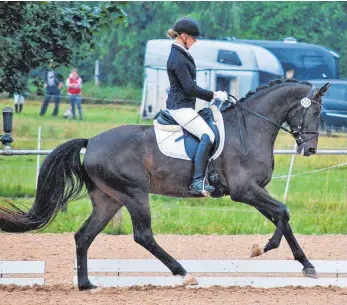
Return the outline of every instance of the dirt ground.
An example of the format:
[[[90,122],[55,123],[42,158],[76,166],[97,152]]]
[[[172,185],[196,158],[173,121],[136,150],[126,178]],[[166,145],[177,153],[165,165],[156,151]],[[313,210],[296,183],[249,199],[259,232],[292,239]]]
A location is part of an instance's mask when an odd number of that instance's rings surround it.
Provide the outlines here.
[[[1,234],[0,260],[46,260],[46,286],[33,288],[8,286],[0,287],[0,305],[49,304],[72,304],[76,305],[95,304],[186,304],[194,305],[205,304],[290,304],[340,305],[347,304],[347,289],[331,288],[290,288],[268,289],[242,288],[222,288],[194,289],[181,287],[173,288],[140,287],[126,288],[106,288],[88,292],[79,292],[72,284],[75,249],[73,234]],[[159,244],[177,259],[248,259],[251,247],[255,241],[264,243],[269,239],[270,235],[224,236],[202,236],[198,235],[188,236],[166,235],[155,236]],[[111,236],[102,234],[97,237],[89,252],[89,258],[152,258],[152,256],[133,241],[132,236]],[[342,259],[347,260],[347,235],[305,236],[298,235],[298,239],[309,259]],[[292,259],[292,254],[284,239],[281,247],[264,255],[259,259]]]

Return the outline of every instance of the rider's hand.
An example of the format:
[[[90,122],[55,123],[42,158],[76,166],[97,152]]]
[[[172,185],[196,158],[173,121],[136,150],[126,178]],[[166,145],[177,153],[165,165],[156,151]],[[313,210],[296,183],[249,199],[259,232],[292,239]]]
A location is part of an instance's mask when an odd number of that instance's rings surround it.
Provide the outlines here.
[[[227,100],[228,100],[228,95],[226,91],[216,91],[218,92],[214,92],[214,98],[217,99],[221,100],[223,102]]]

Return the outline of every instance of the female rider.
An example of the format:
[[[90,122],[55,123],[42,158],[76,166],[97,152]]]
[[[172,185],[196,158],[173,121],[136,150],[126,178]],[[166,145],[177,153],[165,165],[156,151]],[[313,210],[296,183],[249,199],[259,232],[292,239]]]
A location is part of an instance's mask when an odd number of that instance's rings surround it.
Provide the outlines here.
[[[166,105],[167,108],[172,117],[185,129],[200,139],[200,141],[196,155],[194,159],[194,170],[193,181],[190,188],[193,193],[207,196],[214,191],[214,187],[209,185],[205,184],[204,173],[208,160],[210,151],[215,138],[214,134],[211,129],[195,110],[196,97],[209,102],[214,98],[219,99],[223,102],[228,98],[226,91],[219,91],[215,92],[204,89],[196,85],[196,68],[193,57],[188,53],[188,49],[195,43],[200,35],[200,26],[196,21],[190,18],[182,18],[175,23],[173,29],[168,29],[168,36],[174,40],[167,63],[167,71],[170,83],[170,89]]]

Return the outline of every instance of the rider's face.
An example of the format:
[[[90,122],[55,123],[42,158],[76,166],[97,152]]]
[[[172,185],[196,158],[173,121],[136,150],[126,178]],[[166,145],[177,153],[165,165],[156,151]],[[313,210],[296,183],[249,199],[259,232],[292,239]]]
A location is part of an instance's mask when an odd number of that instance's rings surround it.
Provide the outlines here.
[[[187,36],[187,38],[186,43],[188,48],[190,48],[193,44],[197,42],[197,39],[191,36]]]
[[[185,44],[188,49],[197,41],[197,39],[184,33],[183,33],[180,38],[181,38],[181,39]]]

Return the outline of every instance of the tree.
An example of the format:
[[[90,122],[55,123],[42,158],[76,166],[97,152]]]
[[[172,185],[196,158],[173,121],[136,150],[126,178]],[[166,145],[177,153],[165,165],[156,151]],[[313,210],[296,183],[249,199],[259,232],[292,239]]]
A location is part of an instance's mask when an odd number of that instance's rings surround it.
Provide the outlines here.
[[[129,12],[129,19],[118,27],[106,32],[100,32],[98,39],[102,47],[101,57],[102,69],[106,82],[121,85],[141,86],[143,78],[143,62],[145,54],[146,42],[151,39],[165,39],[168,28],[172,26],[175,20],[183,16],[188,16],[196,19],[200,22],[204,38],[211,39],[223,39],[228,36],[232,36],[243,39],[281,40],[286,37],[291,36],[295,37],[298,41],[322,45],[337,51],[341,56],[341,67],[342,75],[347,75],[347,61],[343,60],[347,55],[346,43],[347,39],[347,6],[345,2],[228,2],[210,1],[206,2],[194,1],[189,2],[166,1],[162,2],[130,2],[125,9]]]
[[[82,56],[81,51],[87,47],[91,48],[95,46],[95,34],[101,28],[110,25],[112,20],[120,24],[126,16],[119,3],[102,3],[95,7],[91,7],[77,3],[41,2],[0,2],[0,92],[6,91],[10,93],[21,92],[25,90],[28,75],[31,70],[41,67],[45,67],[52,59],[56,65],[69,65],[74,62],[75,58]]]
[[[223,38],[227,36],[234,36],[240,31],[239,16],[239,10],[236,3],[218,2],[188,2],[166,1],[163,2],[131,2],[124,8],[129,12],[129,16],[126,21],[118,27],[106,32],[101,32],[99,36],[99,43],[104,46],[101,54],[102,72],[107,83],[121,85],[141,86],[143,78],[143,66],[145,50],[147,41],[151,39],[165,39],[167,31],[179,17],[188,16],[196,19],[200,21],[204,37],[210,39]]]
[[[341,57],[341,69],[342,75],[347,75],[347,63],[344,59],[347,55],[346,40],[347,42],[347,6],[345,2],[244,2],[240,3],[243,11],[241,23],[244,25],[244,34],[246,39],[256,39],[281,40],[286,37],[291,36],[295,37],[298,41],[303,42],[322,45],[332,49],[339,53]]]

